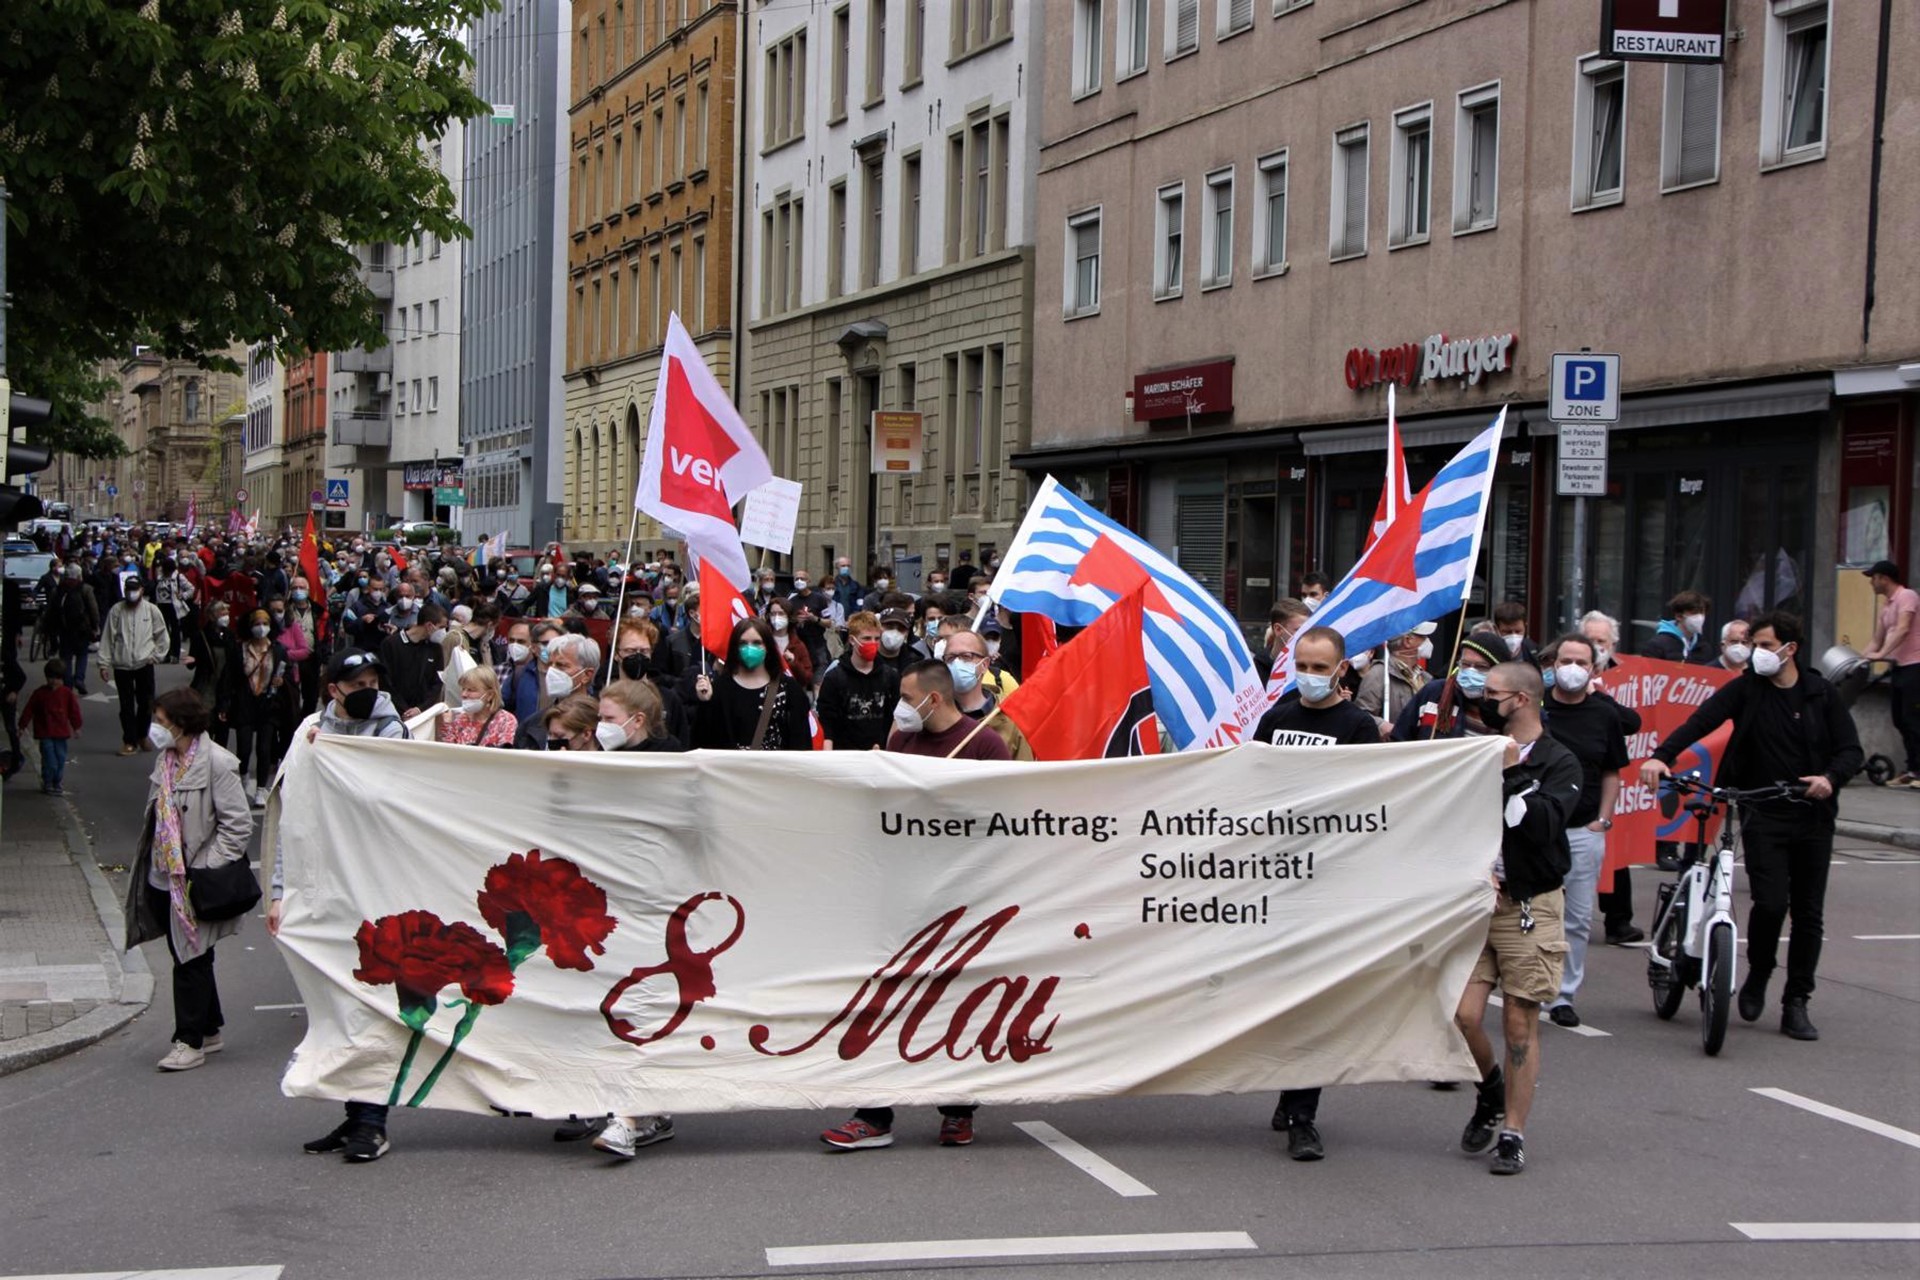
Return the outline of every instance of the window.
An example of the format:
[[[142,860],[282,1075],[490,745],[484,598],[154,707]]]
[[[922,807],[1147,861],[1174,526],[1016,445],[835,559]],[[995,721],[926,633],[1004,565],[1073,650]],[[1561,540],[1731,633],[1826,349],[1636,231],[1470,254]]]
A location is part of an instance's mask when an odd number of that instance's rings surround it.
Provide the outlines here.
[[[1619,203],[1623,196],[1625,68],[1621,63],[1587,57],[1578,66],[1573,163],[1573,208],[1592,208]]]
[[[413,379],[411,383],[412,413],[417,415],[422,411],[423,401],[421,379]]]
[[[437,412],[439,407],[439,380],[437,376],[431,376],[426,379],[427,399],[427,412]]]
[[[616,130],[612,136],[613,178],[613,198],[612,211],[617,211],[626,204],[625,191],[626,170],[623,157],[624,142],[622,133]]]
[[[847,229],[847,193],[845,180],[840,180],[829,187],[829,238],[826,287],[828,297],[839,297],[844,290],[844,271]]]
[[[1666,69],[1663,111],[1662,190],[1672,191],[1717,181],[1719,173],[1719,143],[1722,85],[1722,69],[1719,65],[1671,64]]]
[[[1199,0],[1166,0],[1166,37],[1165,56],[1169,60],[1196,50],[1198,46],[1198,16]]]
[[[1202,226],[1203,288],[1222,286],[1231,283],[1233,255],[1234,173],[1232,167],[1206,175],[1205,218]]]
[[[1103,0],[1074,0],[1073,19],[1073,95],[1079,97],[1097,92],[1101,86],[1103,55],[1102,42]]]
[[[440,301],[436,299],[429,304],[429,334],[438,335],[440,330]]]
[[[1369,178],[1370,125],[1364,123],[1336,132],[1333,153],[1330,222],[1330,255],[1335,260],[1363,255],[1367,252],[1367,209]]]
[[[1252,28],[1253,20],[1253,0],[1218,0],[1216,38],[1224,38]]]
[[[961,260],[966,241],[964,237],[965,147],[965,134],[960,130],[949,135],[946,175],[947,183],[945,246],[945,259],[949,264]]]
[[[1826,0],[1769,0],[1761,141],[1763,164],[1780,164],[1820,158],[1825,154],[1829,49],[1829,6]]]
[[[424,318],[424,304],[415,303],[413,308],[414,339],[424,336],[425,331]]]
[[[920,258],[922,169],[920,153],[916,151],[903,157],[901,163],[901,201],[900,274],[903,278],[917,273]]]
[[[860,287],[871,288],[880,284],[882,243],[885,211],[884,204],[883,155],[877,151],[862,160],[862,174],[864,209],[861,254]]]
[[[636,205],[648,192],[642,124],[637,111],[631,127],[632,138],[629,153],[629,161],[633,172],[632,191],[632,200]]]
[[[923,74],[924,42],[926,19],[926,0],[906,0],[906,28],[905,32],[902,88],[920,83]]]
[[[1395,113],[1390,181],[1392,194],[1389,221],[1389,247],[1427,243],[1430,233],[1431,162],[1432,152],[1432,104],[1425,104]]]
[[[404,416],[407,412],[407,383],[403,380],[396,380],[394,387],[395,416]],[[576,298],[581,297],[580,292],[576,290]]]
[[[687,147],[687,128],[688,118],[686,97],[684,93],[675,97],[674,110],[673,169],[672,176],[676,181],[684,177],[688,152]]]
[[[183,395],[184,404],[183,415],[185,422],[197,422],[200,416],[201,398],[201,387],[198,379],[190,379],[185,383]]]
[[[1010,115],[1004,114],[994,120],[992,130],[992,143],[994,172],[989,201],[989,213],[992,229],[988,247],[995,250],[1003,248],[1009,238],[1006,233],[1009,216],[1009,173],[1011,149]]]
[[[969,129],[970,171],[972,176],[968,198],[973,234],[973,254],[978,257],[987,251],[990,239],[989,222],[990,195],[992,178],[990,162],[990,133],[988,121],[979,120]]]
[[[951,56],[956,60],[1010,36],[1012,0],[951,0],[952,25]]]
[[[782,194],[763,215],[763,260],[761,286],[761,309],[763,315],[778,314],[800,304],[800,247],[803,241],[802,202]]]
[[[776,42],[766,50],[766,92],[763,107],[764,148],[770,149],[803,137],[805,124],[807,42],[805,29],[801,28]]]
[[[869,0],[867,28],[867,75],[865,102],[870,105],[883,99],[885,90],[885,51],[887,8],[886,0]]]
[[[1161,299],[1179,297],[1183,289],[1184,199],[1184,184],[1173,184],[1158,189],[1156,208],[1154,279],[1153,296]]]
[[[1073,215],[1067,219],[1066,235],[1065,310],[1069,317],[1098,313],[1100,300],[1101,236],[1101,211],[1097,208]]]
[[[656,252],[649,256],[649,286],[650,308],[653,325],[650,346],[662,344],[667,327],[667,314],[663,292],[663,280],[661,256]]]
[[[838,121],[847,115],[850,45],[850,11],[845,5],[832,13],[829,121]]]
[[[706,306],[707,294],[706,241],[704,236],[696,236],[692,242],[692,266],[691,331],[696,335],[704,333],[707,329]]]
[[[1259,200],[1255,210],[1255,228],[1254,269],[1257,274],[1274,274],[1284,271],[1287,265],[1286,250],[1288,186],[1288,155],[1284,149],[1260,158],[1257,163],[1259,179]]]
[[[1454,232],[1459,233],[1482,230],[1496,226],[1497,216],[1500,87],[1497,83],[1461,92],[1459,96],[1456,117],[1454,196]]]
[[[1120,0],[1116,38],[1116,74],[1122,78],[1145,71],[1147,66],[1149,31],[1150,25],[1149,8],[1150,0]]]
[[[625,348],[625,315],[621,306],[620,296],[621,276],[616,262],[608,272],[608,301],[607,306],[610,356],[616,356]]]
[[[684,315],[686,310],[685,298],[682,245],[675,243],[670,250],[670,291],[671,304],[668,310],[673,313]]]
[[[441,255],[442,241],[438,236],[429,234],[429,258],[437,258]],[[436,146],[436,153],[440,149]]]
[[[710,126],[710,86],[704,81],[698,85],[696,93],[696,111],[693,142],[694,150],[694,169],[704,171],[708,166],[708,137]]]
[[[667,163],[665,116],[664,104],[652,111],[653,145],[653,166],[656,182],[661,187],[666,186],[674,176],[668,172]]]

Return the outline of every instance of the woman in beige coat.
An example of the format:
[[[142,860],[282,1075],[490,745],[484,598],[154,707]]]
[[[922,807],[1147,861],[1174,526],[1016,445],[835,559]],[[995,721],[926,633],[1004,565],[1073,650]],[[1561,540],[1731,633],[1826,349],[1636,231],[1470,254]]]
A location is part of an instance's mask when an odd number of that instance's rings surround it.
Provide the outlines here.
[[[240,931],[241,918],[214,922],[196,920],[187,895],[186,868],[217,867],[246,857],[254,822],[236,757],[206,735],[211,716],[201,696],[184,687],[166,692],[155,701],[151,737],[157,757],[150,781],[147,813],[126,906],[128,949],[164,935],[173,959],[174,1044],[157,1066],[163,1071],[182,1071],[202,1066],[207,1053],[222,1050],[222,1016],[213,968],[215,942]]]

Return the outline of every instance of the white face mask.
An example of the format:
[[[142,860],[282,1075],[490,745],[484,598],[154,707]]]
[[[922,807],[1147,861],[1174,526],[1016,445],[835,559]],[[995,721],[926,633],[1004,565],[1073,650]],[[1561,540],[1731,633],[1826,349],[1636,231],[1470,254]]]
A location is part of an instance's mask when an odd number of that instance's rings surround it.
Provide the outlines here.
[[[430,632],[429,639],[432,644],[438,645],[444,643],[448,633],[446,627],[441,627]]]
[[[946,638],[941,638],[934,641],[932,648],[932,655],[935,660],[944,660],[947,643]]]
[[[794,587],[797,592],[803,593],[809,590],[809,580],[803,578],[799,578],[794,580]]]
[[[913,734],[922,731],[925,725],[924,716],[918,707],[902,701],[896,704],[893,714],[896,729],[903,734]]]
[[[1595,645],[1595,663],[1597,669],[1604,668],[1611,662],[1613,652],[1610,646],[1602,645]]]
[[[990,659],[997,659],[1001,651],[1001,642],[990,638],[987,642],[987,648]]]
[[[1524,635],[1518,634],[1509,634],[1503,638],[1510,655],[1517,657],[1521,652],[1524,642]]]
[[[1323,601],[1319,598],[1305,598],[1303,601],[1310,613],[1317,611]]]
[[[1752,653],[1750,658],[1752,670],[1762,677],[1771,677],[1779,673],[1785,665],[1785,657],[1782,652],[1756,648]]]
[[[1363,671],[1370,665],[1372,657],[1372,650],[1361,650],[1354,654],[1350,660],[1351,668],[1356,671]]]
[[[880,638],[880,645],[883,651],[890,654],[897,653],[903,648],[906,639],[905,635],[897,630],[884,630]]]
[[[1681,621],[1684,628],[1689,634],[1698,635],[1702,631],[1706,618],[1703,613],[1690,613],[1682,617]]]
[[[1724,651],[1725,660],[1729,665],[1737,667],[1746,664],[1753,654],[1753,650],[1748,645],[1737,643],[1727,645]]]
[[[170,748],[176,740],[176,735],[156,722],[150,725],[147,738],[156,751],[164,751]]]
[[[874,580],[873,586],[876,591],[886,591],[890,585],[890,579],[882,577]]]
[[[1592,674],[1585,668],[1573,663],[1561,663],[1554,668],[1554,687],[1569,693],[1578,694],[1588,686]]]
[[[266,638],[270,631],[270,627],[264,624],[258,624],[251,627],[252,635],[256,638]]]
[[[547,671],[544,680],[545,688],[549,698],[556,700],[567,697],[573,692],[574,686],[573,676],[555,667]]]
[[[1431,639],[1422,639],[1417,651],[1418,657],[1422,663],[1430,660],[1433,656],[1434,648]]]
[[[595,736],[603,751],[613,751],[625,745],[628,740],[626,725],[631,722],[632,716],[626,722],[599,722],[595,728]]]
[[[460,707],[461,712],[470,717],[478,715],[483,708],[485,701],[476,697],[465,697],[461,700]]]
[[[789,626],[789,619],[783,614],[770,615],[769,622],[776,634],[786,632]]]
[[[528,645],[514,641],[508,645],[508,654],[510,662],[516,665],[525,663],[531,655],[531,650]]]

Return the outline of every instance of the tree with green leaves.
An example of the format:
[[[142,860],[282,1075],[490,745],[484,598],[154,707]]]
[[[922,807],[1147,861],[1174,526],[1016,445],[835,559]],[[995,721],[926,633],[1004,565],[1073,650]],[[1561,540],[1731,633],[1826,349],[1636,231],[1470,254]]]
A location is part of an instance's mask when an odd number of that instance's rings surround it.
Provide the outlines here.
[[[275,342],[286,353],[384,344],[379,306],[357,275],[356,244],[466,235],[451,188],[422,143],[488,107],[472,90],[472,60],[460,35],[498,0],[27,0],[0,5],[0,178],[9,190],[9,371],[15,386],[52,398],[56,412],[46,442],[81,457],[113,456],[123,450],[115,431],[86,408],[101,395],[98,360],[124,355],[135,341],[219,367],[232,366],[216,354],[236,342]]]

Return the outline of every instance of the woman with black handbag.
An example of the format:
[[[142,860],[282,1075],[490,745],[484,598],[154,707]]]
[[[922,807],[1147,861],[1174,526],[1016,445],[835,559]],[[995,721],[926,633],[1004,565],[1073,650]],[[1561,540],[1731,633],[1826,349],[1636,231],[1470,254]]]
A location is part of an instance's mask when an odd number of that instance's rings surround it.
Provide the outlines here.
[[[126,906],[128,948],[165,936],[173,962],[174,1032],[172,1050],[156,1065],[164,1072],[184,1071],[203,1065],[207,1053],[221,1051],[223,1019],[213,970],[215,942],[239,932],[242,917],[261,897],[247,858],[254,822],[236,757],[207,736],[211,717],[203,700],[189,688],[162,693],[155,701],[151,739],[156,752],[145,821]]]

